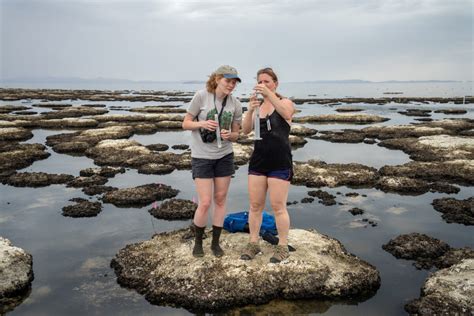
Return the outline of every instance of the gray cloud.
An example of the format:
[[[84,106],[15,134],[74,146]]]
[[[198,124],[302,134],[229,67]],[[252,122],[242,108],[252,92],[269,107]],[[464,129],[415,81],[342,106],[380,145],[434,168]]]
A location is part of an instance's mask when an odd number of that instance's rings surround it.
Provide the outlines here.
[[[442,79],[472,80],[473,3],[469,0],[449,1],[440,0],[382,1],[369,0],[313,1],[262,0],[257,2],[248,0],[166,1],[137,1],[117,0],[101,1],[75,0],[71,1],[47,0],[1,0],[1,77],[72,76],[88,78],[103,77],[142,80],[169,80],[202,79],[220,64],[228,63],[237,67],[245,79],[251,79],[258,67],[271,66],[277,69],[283,81],[360,78],[369,80]]]

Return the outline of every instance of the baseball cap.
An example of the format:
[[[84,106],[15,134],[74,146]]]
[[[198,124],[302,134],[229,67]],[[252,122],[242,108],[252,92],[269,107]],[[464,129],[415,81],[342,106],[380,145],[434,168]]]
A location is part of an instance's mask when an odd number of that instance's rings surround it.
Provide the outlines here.
[[[237,79],[240,83],[241,81],[241,79],[239,78],[237,70],[233,67],[228,65],[223,65],[218,68],[217,69],[214,73],[219,75],[223,75],[224,78],[231,79]]]

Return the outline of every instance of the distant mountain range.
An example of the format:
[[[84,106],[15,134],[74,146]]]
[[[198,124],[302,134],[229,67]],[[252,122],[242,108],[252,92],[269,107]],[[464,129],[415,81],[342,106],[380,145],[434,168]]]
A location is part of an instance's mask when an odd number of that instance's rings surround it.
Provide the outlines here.
[[[0,84],[7,83],[126,83],[168,83],[197,84],[205,83],[205,80],[193,80],[171,81],[138,80],[119,79],[109,78],[87,78],[89,79],[74,77],[17,77],[15,78],[0,78]],[[464,81],[452,80],[399,80],[377,81],[372,81],[356,79],[352,79],[348,80],[318,80],[294,82],[286,82],[289,83],[335,83],[342,84],[365,83],[439,83],[460,82]]]

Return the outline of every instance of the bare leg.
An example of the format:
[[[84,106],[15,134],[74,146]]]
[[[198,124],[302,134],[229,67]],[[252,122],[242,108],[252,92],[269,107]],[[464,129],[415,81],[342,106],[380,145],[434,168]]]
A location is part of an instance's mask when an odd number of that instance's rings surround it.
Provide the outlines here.
[[[262,212],[265,205],[265,201],[267,188],[267,177],[262,176],[248,175],[248,187],[250,207],[249,218],[250,242],[254,243],[258,242],[259,238],[259,233],[262,221]]]
[[[198,194],[199,201],[198,202],[198,206],[195,213],[193,222],[196,226],[203,227],[207,226],[208,216],[208,211],[211,204],[212,199],[213,179],[208,179],[196,178],[195,181],[196,190]]]
[[[227,177],[220,177],[214,178],[214,211],[213,218],[212,222],[214,226],[223,227],[224,218],[226,213],[226,203],[227,195],[230,184],[231,177],[229,176]]]
[[[290,182],[279,179],[273,178],[268,178],[268,183],[270,200],[275,216],[279,239],[279,245],[288,245],[288,239],[287,241],[290,224],[290,219],[287,210],[286,205]]]

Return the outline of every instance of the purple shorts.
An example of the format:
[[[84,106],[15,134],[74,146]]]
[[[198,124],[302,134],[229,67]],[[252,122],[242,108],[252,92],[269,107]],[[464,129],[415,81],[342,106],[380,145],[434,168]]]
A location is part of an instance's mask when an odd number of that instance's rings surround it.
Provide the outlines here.
[[[266,172],[260,172],[253,170],[249,169],[248,174],[250,175],[261,176],[265,176],[271,178],[275,178],[290,182],[291,181],[293,176],[293,172],[292,169],[287,169],[277,170]]]

